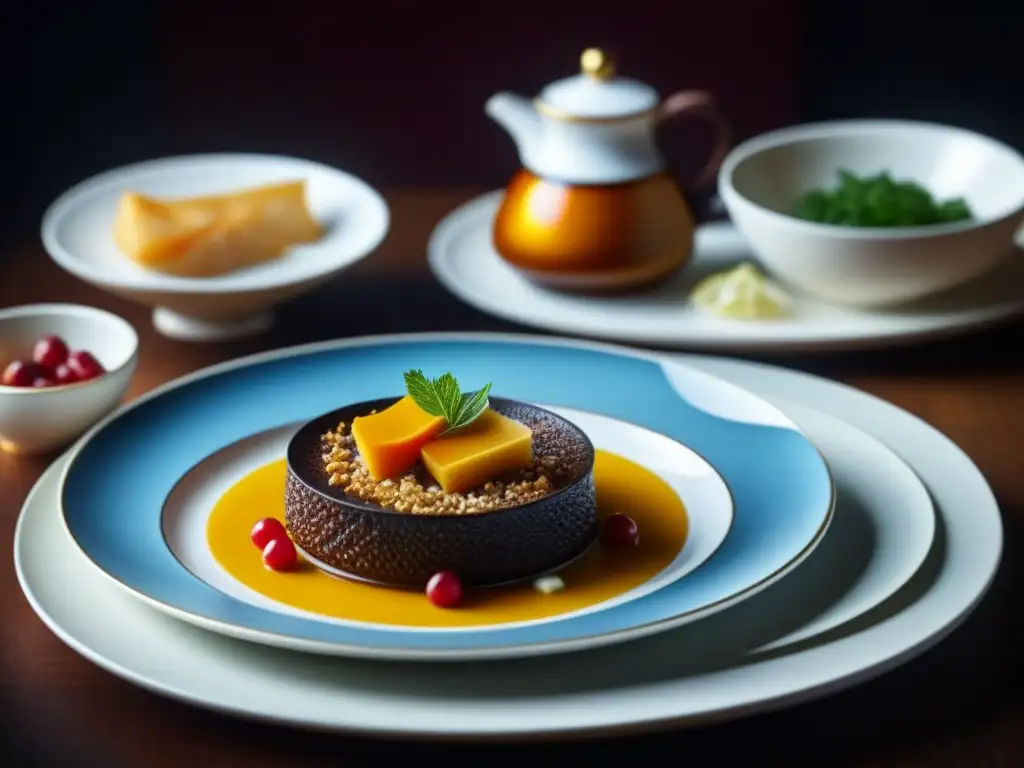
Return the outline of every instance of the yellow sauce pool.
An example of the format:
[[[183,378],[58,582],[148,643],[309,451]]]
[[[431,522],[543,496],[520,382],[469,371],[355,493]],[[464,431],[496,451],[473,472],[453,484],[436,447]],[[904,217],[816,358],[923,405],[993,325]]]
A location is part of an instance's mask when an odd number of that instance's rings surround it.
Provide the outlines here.
[[[291,572],[272,572],[263,566],[260,552],[248,538],[254,523],[265,517],[284,518],[285,460],[274,461],[250,473],[226,492],[213,509],[207,525],[207,540],[214,558],[237,581],[271,599],[299,609],[341,619],[415,627],[450,627],[491,625],[540,619],[589,607],[640,586],[668,566],[680,552],[688,533],[688,515],[677,493],[656,474],[614,453],[597,451],[595,473],[599,518],[620,512],[631,515],[639,526],[639,545],[625,550],[607,550],[598,541],[584,556],[560,572],[566,589],[545,596],[528,584],[470,591],[457,609],[436,609],[421,592],[382,588],[330,577],[304,562]]]

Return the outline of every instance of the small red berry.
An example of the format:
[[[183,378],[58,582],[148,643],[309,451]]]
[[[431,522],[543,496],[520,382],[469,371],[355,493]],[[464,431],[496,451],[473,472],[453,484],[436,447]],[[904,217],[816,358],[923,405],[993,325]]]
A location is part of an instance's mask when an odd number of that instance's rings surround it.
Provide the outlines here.
[[[293,543],[287,536],[279,536],[269,541],[263,550],[262,557],[264,565],[268,568],[275,571],[285,571],[294,566],[297,560],[297,553]]]
[[[53,369],[67,361],[70,352],[66,344],[59,336],[49,335],[41,338],[35,345],[33,351],[33,361],[44,368]]]
[[[55,385],[54,381],[48,378],[44,377],[39,377],[32,383],[33,388],[46,388],[51,387]]]
[[[21,360],[15,360],[6,367],[0,380],[3,385],[14,387],[32,387],[36,379],[40,377],[43,373],[39,367],[35,363]]]
[[[617,547],[637,546],[639,540],[637,523],[629,516],[621,513],[611,515],[605,521],[601,533],[602,539],[607,545]]]
[[[426,585],[426,595],[432,604],[441,608],[451,607],[459,603],[462,597],[463,589],[460,579],[455,573],[448,571],[442,571],[433,575]]]
[[[67,364],[77,377],[79,381],[85,381],[99,377],[105,373],[105,369],[89,351],[80,350],[71,354],[67,360]]]
[[[76,383],[79,379],[77,375],[67,363],[63,363],[54,368],[53,378],[56,384],[61,385],[66,385]]]
[[[273,539],[287,537],[286,530],[283,524],[278,519],[269,517],[260,520],[253,526],[250,536],[252,543],[262,551]]]

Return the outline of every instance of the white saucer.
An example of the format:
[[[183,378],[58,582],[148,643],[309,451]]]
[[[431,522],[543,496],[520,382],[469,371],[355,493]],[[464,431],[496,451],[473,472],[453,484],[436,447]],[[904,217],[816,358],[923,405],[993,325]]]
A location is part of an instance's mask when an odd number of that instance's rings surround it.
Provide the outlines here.
[[[808,628],[823,611],[813,606],[831,591],[833,607],[859,588],[845,583],[837,596],[830,581],[804,570],[816,568],[814,556],[788,578],[738,607],[688,627],[624,645],[568,655],[493,664],[451,665],[376,663],[310,656],[270,649],[209,634],[153,611],[109,584],[87,564],[61,527],[56,504],[59,461],[29,496],[15,536],[15,558],[19,579],[33,607],[59,637],[95,663],[137,684],[193,704],[237,714],[326,729],[438,739],[600,735],[730,718],[789,705],[835,691],[877,675],[916,655],[945,636],[971,611],[986,590],[1001,557],[1002,529],[996,502],[978,470],[954,444],[928,425],[893,406],[843,386],[798,373],[738,362],[688,358],[691,363],[772,397],[815,402],[845,416],[887,442],[913,466],[935,500],[941,520],[935,547],[896,599],[871,603],[875,610],[822,634]],[[878,445],[832,419],[778,402],[819,442],[838,477],[856,478],[856,464],[833,450],[842,444],[861,454]],[[898,487],[915,497],[914,482],[878,483],[859,500],[873,505],[864,511],[884,525],[907,500],[887,498],[881,489]],[[879,578],[877,596],[892,595],[892,582]],[[831,552],[841,555],[852,539],[844,537]],[[871,459],[861,471],[889,464]],[[809,612],[808,621],[795,620],[793,612]],[[828,558],[824,573],[834,572],[835,558]],[[816,552],[828,556],[829,537]],[[838,517],[832,532],[843,531]]]
[[[122,167],[95,176],[65,191],[48,209],[42,221],[42,239],[47,252],[64,269],[91,284],[154,308],[153,323],[160,333],[179,340],[212,341],[263,333],[273,324],[272,308],[281,302],[306,293],[373,251],[388,233],[389,211],[381,195],[360,179],[326,165],[295,158],[251,154],[212,154],[163,158]],[[314,216],[329,228],[322,240],[294,248],[280,259],[226,275],[206,278],[177,277],[141,268],[119,251],[113,239],[112,230],[120,193],[130,190],[162,197],[187,197],[225,192],[279,181],[305,179],[309,205]]]
[[[668,348],[776,352],[804,349],[828,350],[905,344],[969,331],[1004,321],[1024,311],[1024,252],[1010,259],[976,282],[941,297],[894,309],[872,311],[833,305],[802,296],[795,299],[792,318],[758,323],[722,320],[693,308],[686,296],[697,280],[711,272],[755,258],[745,240],[729,222],[704,225],[697,230],[694,261],[674,282],[647,293],[629,297],[574,296],[543,289],[523,279],[499,258],[491,242],[491,226],[502,192],[498,191],[475,199],[454,210],[435,228],[428,245],[428,260],[439,281],[456,296],[485,313],[544,330],[643,345],[654,345]]]

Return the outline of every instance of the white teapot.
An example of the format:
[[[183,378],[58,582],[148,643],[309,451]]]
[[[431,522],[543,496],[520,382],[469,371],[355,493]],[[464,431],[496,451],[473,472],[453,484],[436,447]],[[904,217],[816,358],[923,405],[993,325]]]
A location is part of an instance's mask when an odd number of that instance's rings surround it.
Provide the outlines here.
[[[695,183],[710,182],[729,147],[728,129],[707,92],[681,91],[661,101],[655,90],[642,82],[616,76],[612,61],[599,49],[588,49],[581,57],[581,74],[549,84],[533,101],[511,93],[498,93],[487,101],[485,112],[509,132],[516,144],[522,167],[509,184],[494,223],[493,240],[499,255],[529,278],[548,287],[577,291],[630,290],[662,281],[685,264],[693,251],[694,217],[674,177],[669,173],[656,142],[656,128],[664,119],[697,113],[711,120],[718,135],[712,155]]]

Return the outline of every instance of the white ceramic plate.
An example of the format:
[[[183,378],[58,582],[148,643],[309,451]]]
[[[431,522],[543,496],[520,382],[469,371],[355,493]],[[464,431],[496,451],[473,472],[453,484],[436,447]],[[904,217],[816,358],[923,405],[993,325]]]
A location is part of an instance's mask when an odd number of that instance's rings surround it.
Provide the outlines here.
[[[856,478],[848,453],[835,453],[827,444],[854,446],[857,452],[874,451],[878,443],[807,409],[787,406],[779,397],[817,402],[885,440],[915,468],[935,500],[942,521],[939,544],[894,601],[799,648],[779,649],[776,641],[811,624],[792,614],[806,613],[808,594],[842,600],[826,577],[835,562],[829,555],[830,536],[800,570],[744,604],[692,626],[622,646],[542,659],[467,666],[350,662],[271,650],[210,635],[147,608],[107,583],[85,561],[61,528],[57,504],[59,461],[30,495],[16,532],[15,557],[18,576],[33,607],[58,636],[93,662],[139,685],[200,706],[263,719],[370,734],[445,739],[600,735],[728,718],[776,708],[832,692],[888,670],[940,640],[970,612],[988,587],[1001,554],[1002,528],[994,498],[978,470],[958,448],[930,426],[895,407],[840,385],[795,372],[739,362],[691,358],[687,361],[773,397],[819,442],[838,477]],[[884,529],[895,508],[918,509],[913,489],[904,500],[868,493],[862,500],[883,500],[883,506],[863,509]],[[841,496],[834,532],[844,530],[839,515],[847,508]],[[849,550],[849,540],[837,540],[833,555]],[[904,492],[914,483],[896,483]]]
[[[286,455],[288,441],[302,424],[296,424],[253,435],[216,452],[195,466],[172,491],[163,508],[162,526],[167,546],[188,570],[221,592],[254,606],[324,622],[398,632],[478,633],[558,621],[614,607],[648,595],[686,576],[712,557],[725,540],[733,523],[733,506],[728,486],[710,464],[680,443],[636,425],[592,413],[547,405],[543,406],[567,418],[583,430],[597,449],[608,449],[653,471],[674,489],[688,510],[690,526],[686,543],[674,561],[652,579],[616,597],[588,607],[542,619],[494,625],[430,628],[399,624],[378,624],[333,618],[281,604],[238,582],[216,561],[209,548],[206,533],[210,512],[226,491],[254,470]]]
[[[693,308],[687,297],[695,282],[708,274],[754,258],[749,245],[729,222],[704,225],[697,230],[694,261],[673,282],[648,293],[627,297],[576,296],[545,290],[523,279],[497,255],[491,241],[491,226],[502,192],[493,192],[462,205],[440,222],[429,240],[428,260],[439,281],[460,299],[484,312],[514,322],[551,331],[624,342],[673,348],[776,352],[806,349],[826,350],[893,345],[960,333],[998,323],[1024,311],[1024,253],[1019,253],[976,282],[940,297],[894,309],[870,311],[830,304],[802,296],[795,298],[792,318],[756,323],[720,319]]]
[[[809,557],[807,572],[798,572],[790,583],[781,586],[775,603],[786,604],[790,598],[806,602],[816,598],[797,596],[797,590],[819,566],[829,577],[831,589],[807,622],[758,648],[762,651],[780,649],[826,634],[866,613],[896,594],[918,572],[932,548],[936,531],[936,512],[927,489],[912,469],[882,442],[834,417],[789,402],[774,401],[799,424],[814,424],[816,445],[831,462],[840,499],[835,522],[821,548]]]
[[[81,279],[112,292],[156,308],[153,319],[159,331],[177,338],[204,340],[232,337],[265,330],[270,322],[269,309],[277,303],[308,291],[372,252],[385,237],[389,224],[389,209],[379,193],[360,179],[328,166],[302,159],[254,154],[212,154],[163,158],[122,167],[95,176],[65,191],[48,209],[42,221],[42,239],[47,252],[63,268]],[[141,268],[120,252],[113,239],[112,230],[120,194],[129,190],[160,197],[176,198],[221,193],[269,183],[305,179],[308,203],[313,216],[329,228],[322,240],[294,248],[279,259],[222,276],[195,278],[172,276]]]

